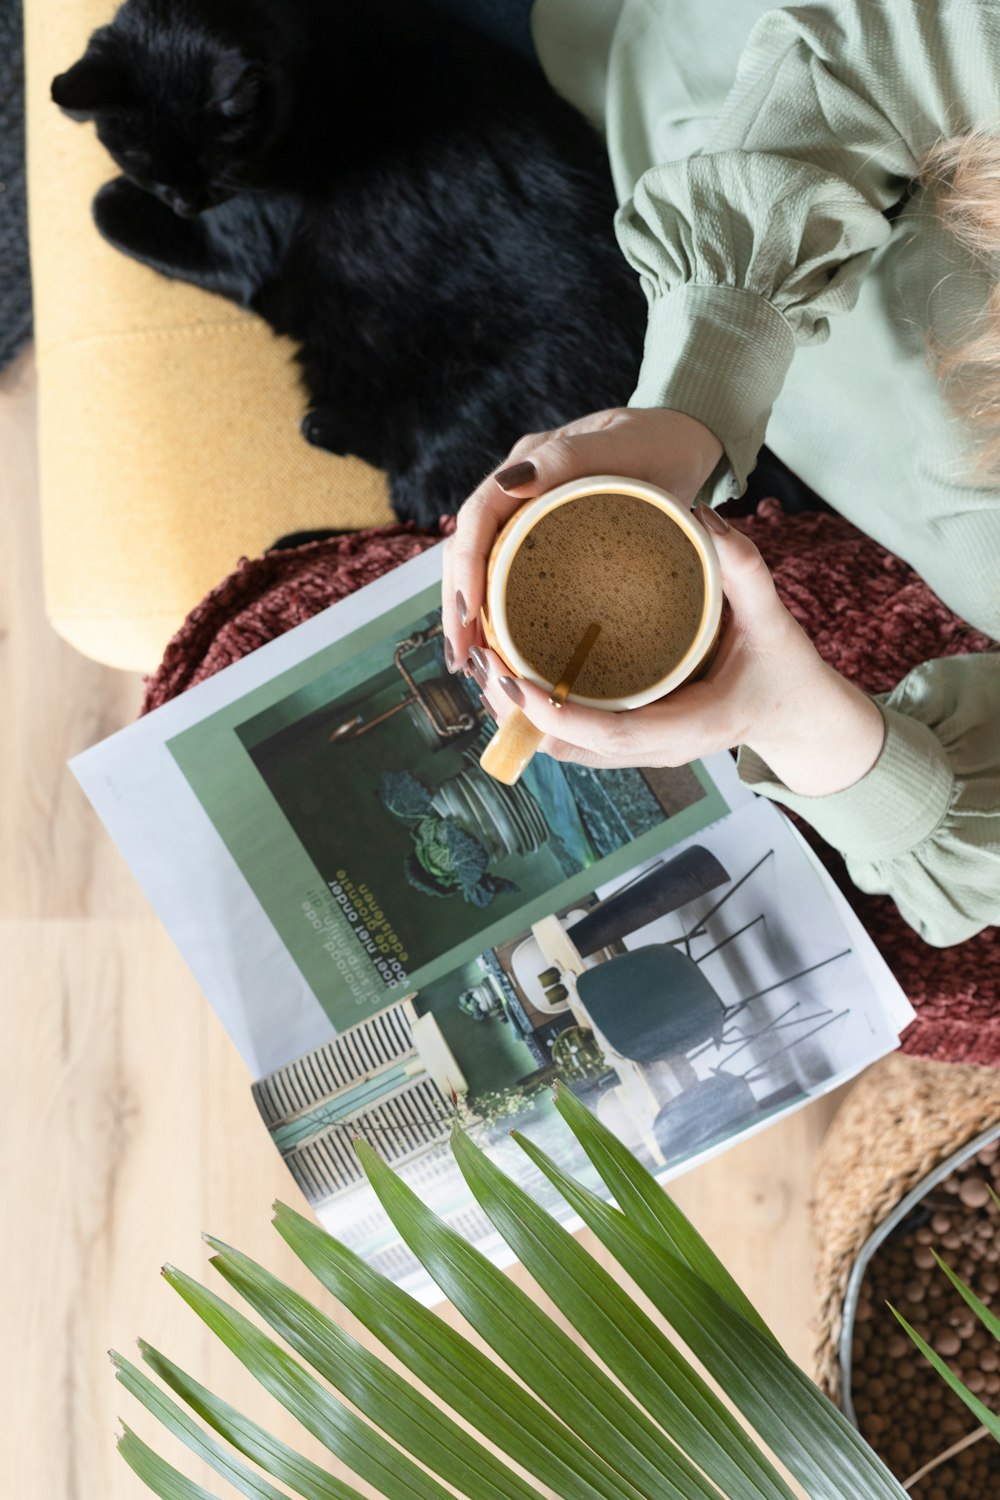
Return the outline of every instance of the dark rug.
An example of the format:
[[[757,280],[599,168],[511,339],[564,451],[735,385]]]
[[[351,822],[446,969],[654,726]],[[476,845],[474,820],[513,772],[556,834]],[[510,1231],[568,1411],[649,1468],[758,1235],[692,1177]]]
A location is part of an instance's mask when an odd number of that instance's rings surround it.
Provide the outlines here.
[[[0,0],[0,371],[12,362],[30,340],[32,333],[31,285],[28,244],[24,144],[24,94],[22,8],[21,0]]]

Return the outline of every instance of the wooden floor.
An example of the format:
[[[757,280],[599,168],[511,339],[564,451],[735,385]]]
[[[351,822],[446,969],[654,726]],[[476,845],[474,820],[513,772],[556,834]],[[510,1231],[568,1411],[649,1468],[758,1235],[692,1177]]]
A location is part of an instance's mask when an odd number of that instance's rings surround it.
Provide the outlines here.
[[[250,1100],[250,1079],[65,767],[68,757],[132,719],[139,703],[140,680],[88,662],[59,640],[45,622],[41,587],[34,451],[34,377],[29,357],[0,380],[0,981],[4,1043],[0,1060],[2,1217],[0,1307],[5,1352],[0,1373],[0,1441],[7,1494],[26,1500],[122,1500],[147,1494],[114,1453],[113,1434],[119,1412],[147,1436],[154,1430],[113,1382],[105,1351],[112,1346],[129,1351],[140,1332],[278,1432],[316,1454],[207,1334],[156,1274],[166,1259],[199,1273],[207,1258],[198,1234],[203,1227],[247,1250],[304,1290],[307,1280],[268,1224],[273,1197],[300,1201]],[[833,1106],[823,1100],[677,1183],[676,1196],[724,1257],[798,1361],[809,1369],[814,1306],[807,1213],[813,1158]],[[207,1477],[178,1460],[194,1478]]]

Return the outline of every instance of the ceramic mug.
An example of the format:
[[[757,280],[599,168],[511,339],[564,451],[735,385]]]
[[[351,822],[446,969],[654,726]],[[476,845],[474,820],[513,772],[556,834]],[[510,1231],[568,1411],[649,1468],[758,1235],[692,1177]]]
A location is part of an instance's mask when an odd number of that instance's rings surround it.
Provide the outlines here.
[[[511,676],[528,681],[549,692],[555,685],[542,679],[516,646],[508,626],[505,604],[506,583],[514,556],[534,526],[554,509],[589,495],[607,493],[632,496],[659,508],[677,524],[694,548],[701,563],[704,589],[702,615],[689,648],[666,675],[641,691],[620,699],[590,698],[571,691],[569,701],[615,713],[647,706],[706,671],[718,643],[723,598],[719,563],[712,539],[684,505],[669,493],[651,484],[618,476],[600,475],[569,482],[525,503],[508,521],[494,542],[487,563],[486,600],[480,616],[484,637]],[[515,709],[504,721],[482,755],[480,764],[492,777],[508,785],[514,785],[544,738],[523,712]]]

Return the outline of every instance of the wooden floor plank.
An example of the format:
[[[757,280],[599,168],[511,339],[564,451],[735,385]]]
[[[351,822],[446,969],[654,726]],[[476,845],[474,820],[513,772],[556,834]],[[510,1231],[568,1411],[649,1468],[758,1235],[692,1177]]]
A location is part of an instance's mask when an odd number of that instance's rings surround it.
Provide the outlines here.
[[[32,359],[28,354],[0,378],[0,702],[3,706],[0,748],[0,920],[11,918],[148,915],[148,906],[109,840],[105,837],[65,764],[71,756],[135,718],[141,695],[141,678],[88,662],[57,636],[46,621],[44,609],[35,451],[35,385]]]

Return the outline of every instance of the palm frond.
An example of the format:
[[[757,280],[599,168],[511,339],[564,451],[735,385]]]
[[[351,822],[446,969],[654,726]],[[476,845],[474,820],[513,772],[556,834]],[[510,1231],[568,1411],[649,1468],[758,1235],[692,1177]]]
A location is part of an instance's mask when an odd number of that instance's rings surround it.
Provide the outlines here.
[[[693,1461],[718,1480],[731,1500],[795,1500],[792,1491],[716,1395],[667,1336],[567,1230],[546,1214],[523,1189],[512,1183],[462,1131],[454,1131],[452,1148],[469,1189],[510,1248],[579,1334],[666,1433],[670,1432]]]
[[[806,1489],[811,1500],[903,1500],[905,1491],[851,1425],[783,1351],[771,1335],[743,1316],[723,1294],[618,1210],[567,1175],[536,1145],[515,1134],[515,1138],[708,1370],[766,1444]],[[586,1111],[585,1118],[574,1122],[577,1135],[589,1157],[590,1129],[604,1130]],[[624,1169],[633,1179],[646,1172],[634,1158]]]
[[[661,1326],[643,1312],[621,1283],[460,1131],[452,1144],[459,1168],[487,1216],[580,1337],[575,1340],[530,1297],[427,1208],[367,1144],[357,1145],[363,1168],[403,1240],[488,1346],[487,1353],[303,1216],[277,1204],[274,1223],[280,1235],[323,1286],[404,1366],[401,1375],[300,1295],[241,1252],[212,1239],[213,1266],[270,1328],[273,1338],[215,1294],[171,1266],[165,1278],[269,1393],[352,1472],[390,1500],[446,1500],[456,1490],[474,1500],[540,1500],[536,1484],[570,1500],[792,1500],[792,1490],[758,1443],[763,1441],[815,1500],[905,1500],[905,1493],[859,1436],[783,1352],[759,1315],[696,1230],[631,1154],[563,1088],[556,1105],[619,1207],[576,1183],[530,1141],[519,1143],[717,1381],[758,1435],[733,1417]],[[149,1369],[186,1405],[180,1406],[143,1372],[116,1356],[118,1379],[169,1432],[248,1500],[288,1500],[272,1479],[306,1500],[360,1500],[357,1491],[224,1402],[149,1345],[139,1345]],[[162,1500],[221,1500],[185,1478],[126,1429],[120,1444],[124,1459]]]
[[[474,1500],[541,1500],[538,1492],[398,1374],[298,1294],[243,1254],[210,1240],[218,1252],[211,1263],[285,1342],[383,1431],[422,1464]]]

